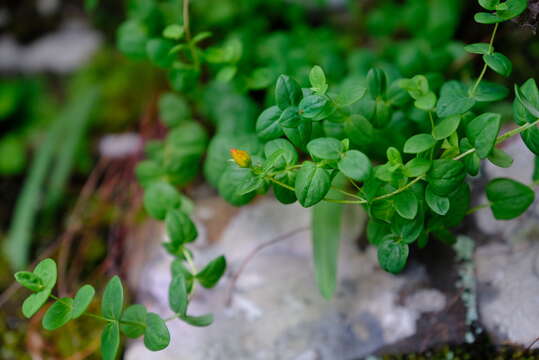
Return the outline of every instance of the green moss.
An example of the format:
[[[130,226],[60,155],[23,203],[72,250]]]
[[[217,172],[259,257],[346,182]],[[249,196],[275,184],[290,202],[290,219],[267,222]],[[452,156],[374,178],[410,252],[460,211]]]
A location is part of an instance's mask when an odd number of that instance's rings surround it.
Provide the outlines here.
[[[507,360],[511,359],[526,360],[534,360],[539,359],[539,350],[528,350],[520,347],[512,346],[498,346],[492,343],[488,337],[483,335],[477,337],[475,342],[470,344],[453,345],[451,346],[447,345],[437,349],[433,349],[422,353],[412,354],[390,355],[385,355],[376,359],[385,360],[474,360],[484,359],[487,360]]]

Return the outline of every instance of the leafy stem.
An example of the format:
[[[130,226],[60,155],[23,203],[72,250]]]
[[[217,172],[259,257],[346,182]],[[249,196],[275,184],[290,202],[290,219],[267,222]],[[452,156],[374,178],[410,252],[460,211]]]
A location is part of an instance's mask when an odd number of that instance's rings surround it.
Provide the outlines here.
[[[348,204],[367,204],[368,201],[356,195],[335,187],[331,188],[345,195],[355,198],[356,200],[341,200],[324,198],[324,201],[335,203]],[[517,135],[538,124],[539,124],[539,119],[532,123],[528,123],[509,131],[502,135],[497,137],[496,144],[500,143],[513,136]],[[374,198],[371,202],[388,199],[408,189],[416,183],[424,179],[424,175],[415,178],[407,184],[402,187],[397,189],[394,191]],[[267,179],[278,185],[283,187],[291,191],[295,191],[294,187],[277,180],[273,177],[268,176]],[[453,160],[458,161],[471,154],[477,152],[475,147],[464,152],[453,158]]]
[[[509,131],[504,134],[497,137],[496,140],[496,144],[502,143],[506,140],[511,137],[519,134],[538,124],[539,124],[539,119],[537,119],[537,120],[531,123],[527,123],[514,129]],[[459,155],[452,159],[455,160],[460,160],[465,157],[473,153],[477,150],[476,148],[472,148]]]
[[[181,315],[179,314],[175,314],[163,320],[166,322],[172,321],[177,319],[181,317]]]
[[[500,143],[504,141],[513,136],[517,135],[538,124],[539,124],[539,119],[538,119],[532,123],[528,123],[521,126],[512,130],[507,132],[496,139],[496,144]],[[404,186],[390,193],[379,196],[374,198],[373,201],[377,201],[389,198],[398,194],[406,190],[414,184],[423,179],[424,179],[424,175],[416,178]],[[457,161],[477,151],[476,147],[469,150],[452,159]],[[474,208],[469,211],[476,211]],[[485,206],[489,206],[488,204]]]
[[[499,27],[499,23],[496,23],[490,40],[489,47],[489,53],[492,53],[493,49],[493,45],[495,36],[498,28]]]
[[[86,316],[103,321],[110,322],[112,322],[116,320],[109,319],[99,315],[85,311],[82,315]],[[69,308],[73,308],[73,306],[69,304],[62,301],[62,299],[61,299],[56,296],[52,294],[50,294],[49,297],[58,302]]]
[[[198,272],[197,268],[189,251],[184,247],[183,250],[183,254],[190,268],[192,274],[195,276],[199,273]],[[193,286],[189,295],[189,300],[192,297],[195,291],[196,287],[196,282],[193,282]]]
[[[194,274],[198,273],[197,269],[194,263],[191,255],[188,250],[184,248],[183,250],[183,254],[190,268],[193,273]]]
[[[183,24],[185,36],[193,59],[194,65],[196,70],[200,70],[200,62],[198,56],[197,50],[194,43],[193,44],[190,28],[189,4],[189,0],[183,0],[183,8],[182,12],[183,18]]]
[[[273,177],[267,177],[267,179],[274,183],[291,191],[295,191],[294,187],[293,187],[278,180]]]
[[[358,199],[356,200],[341,200],[331,199],[325,198],[324,201],[333,202],[333,203],[352,204],[362,204],[367,202],[367,201],[360,197],[354,194],[348,192],[342,189],[335,187],[332,186],[332,189],[339,192],[343,194]],[[267,179],[274,183],[287,189],[291,191],[295,191],[295,188],[276,179],[272,177],[268,177]]]
[[[490,207],[492,205],[489,203],[485,203],[487,204],[482,204],[472,208],[467,211],[466,214],[469,215],[474,213],[482,209]]]
[[[364,199],[359,196],[356,195],[352,193],[346,191],[342,189],[338,188],[334,186],[331,187],[331,188],[336,191],[337,191],[342,194],[347,196],[352,197],[356,199],[364,201]]]
[[[485,63],[479,76],[471,91],[470,92],[470,96],[472,97],[475,95],[477,88],[482,80],[485,74],[488,67],[489,66]],[[500,23],[496,23],[492,34],[491,37],[489,45],[488,53],[491,54],[493,50],[493,45],[495,37],[499,24]]]
[[[377,201],[386,199],[394,196],[406,190],[421,180],[424,179],[424,176],[419,176],[414,179],[407,184],[400,188],[390,193],[379,196],[374,198],[373,201]]]
[[[327,202],[333,203],[344,204],[362,204],[366,203],[366,200],[343,200],[327,198],[322,199]]]
[[[539,124],[539,119],[537,119],[537,120],[531,123],[527,123],[521,126],[507,132],[496,139],[496,144],[500,143],[515,135],[519,134],[538,124]]]

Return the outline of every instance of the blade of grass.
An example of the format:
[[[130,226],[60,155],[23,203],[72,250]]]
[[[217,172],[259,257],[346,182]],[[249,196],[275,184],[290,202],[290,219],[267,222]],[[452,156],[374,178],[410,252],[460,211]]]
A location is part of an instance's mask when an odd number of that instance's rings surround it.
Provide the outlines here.
[[[316,281],[322,295],[327,299],[331,298],[336,288],[337,280],[337,271],[338,257],[341,234],[341,223],[343,208],[341,204],[330,202],[321,202],[312,208],[312,239]],[[343,187],[346,183],[345,177],[336,177],[333,184],[339,187]],[[331,190],[327,196],[337,199],[341,199],[345,196],[335,190]]]
[[[98,97],[98,91],[96,87],[90,87],[76,96],[66,110],[65,115],[69,120],[64,128],[64,133],[62,146],[58,148],[47,191],[47,197],[45,203],[48,210],[53,211],[56,207],[61,199],[67,181],[72,170],[74,160],[77,154],[78,147],[85,133],[91,118],[92,111],[97,103]]]
[[[64,118],[58,117],[52,124],[43,143],[39,147],[36,153],[16,204],[7,239],[4,245],[5,256],[14,270],[18,270],[24,268],[28,261],[28,253],[32,231],[35,221],[35,216],[38,210],[42,194],[42,188],[53,157],[55,148],[60,140],[61,130],[64,124]]]
[[[43,194],[47,194],[45,187],[46,178],[53,163],[53,159],[56,151],[64,151],[61,146],[67,143],[65,129],[69,127],[71,121],[76,121],[71,117],[75,114],[75,107],[82,104],[82,100],[75,98],[67,107],[53,122],[48,131],[44,141],[37,150],[16,204],[7,239],[3,245],[6,258],[14,270],[23,269],[28,263],[31,240],[37,213],[41,205]],[[72,164],[72,159],[60,159],[65,163],[57,170],[53,183],[56,188],[62,189]],[[74,156],[74,151],[64,157]],[[83,129],[73,127],[73,129],[80,131]],[[80,125],[85,123],[80,119]],[[89,106],[84,106],[87,110]],[[74,145],[76,149],[76,140]],[[83,91],[82,95],[86,95]]]

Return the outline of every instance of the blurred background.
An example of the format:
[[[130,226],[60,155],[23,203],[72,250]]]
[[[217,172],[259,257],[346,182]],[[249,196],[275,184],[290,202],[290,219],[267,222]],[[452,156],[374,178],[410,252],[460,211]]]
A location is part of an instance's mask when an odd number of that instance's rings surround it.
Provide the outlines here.
[[[29,321],[22,318],[19,306],[26,293],[13,284],[12,273],[50,255],[59,259],[59,293],[68,293],[83,283],[91,283],[101,289],[110,274],[125,273],[125,239],[135,226],[146,220],[141,205],[141,191],[134,174],[135,166],[166,134],[167,126],[178,117],[189,117],[199,122],[210,137],[222,133],[252,133],[258,113],[271,101],[269,93],[278,74],[287,73],[305,84],[310,67],[318,63],[324,68],[331,84],[351,76],[363,76],[373,64],[403,76],[432,72],[469,79],[481,64],[461,49],[463,44],[487,40],[491,29],[473,22],[476,2],[452,0],[365,1],[193,0],[191,15],[193,34],[209,31],[211,36],[201,39],[201,48],[210,49],[207,67],[200,74],[172,66],[155,57],[148,43],[160,35],[166,25],[182,21],[180,0],[3,0],[0,4],[0,245],[0,359],[94,359],[100,340],[90,320],[69,324],[68,331],[42,332],[39,316]],[[520,19],[504,26],[497,41],[515,65],[511,81],[519,83],[538,74],[539,44],[535,36],[539,4],[530,0],[530,8]],[[184,184],[211,181],[211,175],[194,172]],[[509,117],[512,108],[509,102],[498,109]],[[162,94],[175,94],[164,100]]]

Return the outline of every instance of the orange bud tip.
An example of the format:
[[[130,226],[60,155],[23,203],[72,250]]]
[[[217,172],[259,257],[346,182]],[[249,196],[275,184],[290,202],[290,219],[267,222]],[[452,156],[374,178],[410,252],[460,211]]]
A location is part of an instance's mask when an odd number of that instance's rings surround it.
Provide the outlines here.
[[[251,158],[248,152],[243,150],[233,149],[231,149],[230,152],[232,158],[238,166],[245,168],[249,167],[251,163]]]

